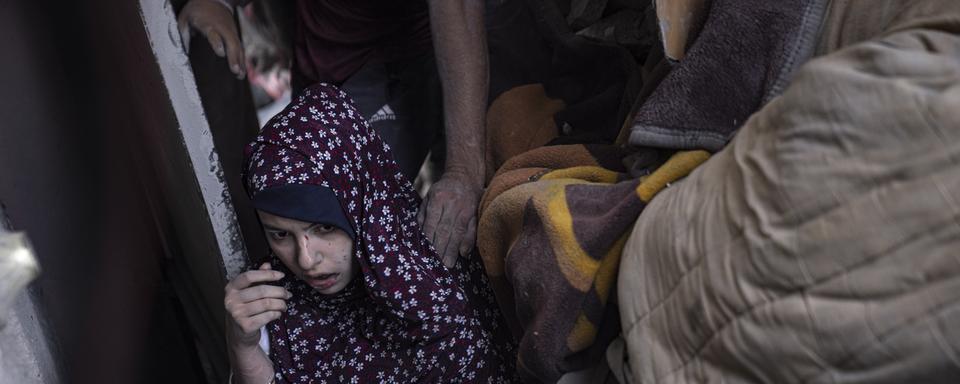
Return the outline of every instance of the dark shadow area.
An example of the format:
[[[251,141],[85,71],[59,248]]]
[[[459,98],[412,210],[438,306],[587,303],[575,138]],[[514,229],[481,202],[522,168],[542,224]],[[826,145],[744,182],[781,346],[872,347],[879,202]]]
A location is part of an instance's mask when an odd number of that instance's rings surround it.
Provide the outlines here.
[[[199,357],[196,339],[208,339],[208,346],[223,342],[221,329],[210,329],[211,335],[198,335],[197,327],[190,326],[181,289],[174,289],[171,275],[182,274],[174,266],[186,256],[182,250],[201,248],[184,242],[203,243],[205,233],[196,234],[202,240],[184,239],[170,212],[189,210],[198,198],[195,185],[177,184],[177,180],[190,180],[169,144],[177,125],[135,1],[0,2],[0,47],[5,57],[0,63],[3,93],[0,97],[0,180],[0,198],[14,228],[28,231],[43,271],[32,287],[48,330],[64,383],[190,383],[207,381],[201,361],[219,361],[219,372],[223,372],[224,356]],[[222,287],[222,280],[202,282],[211,287]],[[220,320],[223,314],[215,311],[206,318]],[[171,201],[182,201],[183,207],[171,206]]]

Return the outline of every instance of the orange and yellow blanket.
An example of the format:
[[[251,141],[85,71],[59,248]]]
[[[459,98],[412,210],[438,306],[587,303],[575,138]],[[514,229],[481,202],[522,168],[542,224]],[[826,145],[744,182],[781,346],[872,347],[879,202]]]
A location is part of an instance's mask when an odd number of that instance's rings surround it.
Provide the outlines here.
[[[647,203],[663,188],[686,175],[710,156],[706,151],[684,151],[676,153],[646,177],[632,179],[620,163],[626,151],[613,145],[568,145],[542,147],[511,158],[495,175],[481,203],[478,246],[500,306],[512,331],[519,341],[518,367],[526,376],[553,383],[564,373],[582,368],[598,359],[609,341],[620,332],[619,319],[614,302],[617,271],[624,243],[633,224]]]

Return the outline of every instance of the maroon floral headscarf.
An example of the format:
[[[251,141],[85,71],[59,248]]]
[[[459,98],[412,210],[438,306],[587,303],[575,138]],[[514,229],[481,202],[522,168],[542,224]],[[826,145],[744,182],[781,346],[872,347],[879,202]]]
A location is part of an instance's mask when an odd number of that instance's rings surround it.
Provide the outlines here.
[[[353,253],[360,267],[358,277],[341,292],[332,296],[322,296],[290,273],[280,282],[294,294],[283,317],[267,325],[270,342],[270,353],[279,383],[461,382],[512,382],[515,376],[515,353],[502,322],[478,257],[460,261],[454,269],[445,268],[414,218],[420,200],[393,160],[388,147],[360,116],[345,93],[332,85],[319,84],[307,89],[284,110],[269,121],[259,136],[246,148],[247,167],[244,177],[250,198],[273,187],[297,184],[322,186],[332,189],[355,233]],[[276,258],[271,259],[276,269],[289,272]]]

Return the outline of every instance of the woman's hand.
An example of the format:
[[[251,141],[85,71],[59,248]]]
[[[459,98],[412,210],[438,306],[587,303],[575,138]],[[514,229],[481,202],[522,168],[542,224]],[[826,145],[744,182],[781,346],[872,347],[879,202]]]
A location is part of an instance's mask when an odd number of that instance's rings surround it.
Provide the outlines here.
[[[204,34],[215,53],[221,57],[226,57],[231,71],[240,79],[246,75],[244,52],[230,6],[230,0],[225,1],[215,0],[189,0],[187,4],[183,7],[178,16],[178,27],[185,52],[189,50],[192,33],[194,29]]]
[[[278,319],[287,308],[286,301],[293,295],[284,288],[262,283],[278,281],[285,275],[281,272],[271,270],[269,263],[263,263],[258,270],[253,270],[242,273],[226,285],[224,303],[227,313],[227,325],[228,341],[232,346],[248,348],[257,347],[260,337],[260,329],[271,321]]]

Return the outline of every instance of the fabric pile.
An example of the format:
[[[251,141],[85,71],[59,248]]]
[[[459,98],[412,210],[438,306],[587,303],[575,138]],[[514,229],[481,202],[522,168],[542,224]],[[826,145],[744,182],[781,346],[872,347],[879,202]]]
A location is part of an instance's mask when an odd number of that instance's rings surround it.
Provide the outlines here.
[[[663,383],[740,382],[805,383],[953,383],[960,377],[960,266],[957,257],[960,246],[960,56],[960,3],[950,0],[906,0],[854,1],[834,0],[822,18],[820,38],[812,42],[817,58],[805,63],[786,85],[785,90],[746,121],[732,142],[684,180],[656,197],[640,216],[625,249],[619,272],[619,298],[625,350],[610,362],[626,362],[615,370],[624,382]]]
[[[651,199],[668,184],[684,177],[709,157],[707,150],[720,150],[751,113],[774,96],[785,79],[813,50],[808,42],[817,29],[808,19],[818,11],[818,0],[775,2],[759,0],[715,0],[701,32],[681,62],[673,64],[654,52],[647,61],[662,63],[643,68],[667,67],[658,78],[635,67],[632,78],[647,78],[644,84],[595,110],[579,109],[580,129],[594,128],[594,134],[611,144],[624,126],[629,130],[630,148],[611,145],[554,145],[515,154],[494,175],[481,205],[479,249],[499,303],[519,343],[518,370],[545,383],[555,381],[564,373],[588,367],[598,362],[609,342],[621,332],[617,307],[612,299],[624,243],[633,224]],[[522,132],[542,132],[549,129],[551,115],[559,122],[567,104],[560,95],[558,101],[514,103],[511,113],[539,117],[531,120],[506,120],[512,122],[532,122],[531,127],[513,126],[511,130]],[[541,144],[561,144],[575,139],[590,143],[591,135],[567,135]],[[632,119],[611,114],[611,110],[626,111],[620,106],[633,104]],[[589,87],[590,76],[579,79],[566,78],[566,83]],[[543,100],[551,88],[525,90]],[[507,91],[494,100],[489,113],[497,112],[498,102],[511,93]],[[604,64],[618,69],[613,60]]]
[[[622,249],[628,233],[641,210],[657,192],[684,176],[710,156],[706,151],[688,151],[675,154],[652,174],[642,179],[632,178],[613,162],[605,164],[610,168],[620,168],[620,172],[605,168],[602,156],[595,157],[582,145],[543,147],[514,158],[501,170],[507,177],[494,177],[495,182],[486,196],[478,241],[491,284],[509,325],[520,340],[518,366],[521,372],[545,382],[554,382],[565,372],[582,369],[600,358],[608,342],[621,332],[613,292]],[[619,148],[608,146],[610,154],[618,152]],[[597,146],[592,146],[594,153],[605,153]],[[556,169],[540,167],[547,164],[564,168]],[[580,160],[577,167],[570,163]]]

